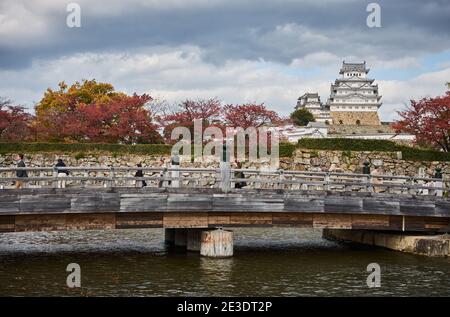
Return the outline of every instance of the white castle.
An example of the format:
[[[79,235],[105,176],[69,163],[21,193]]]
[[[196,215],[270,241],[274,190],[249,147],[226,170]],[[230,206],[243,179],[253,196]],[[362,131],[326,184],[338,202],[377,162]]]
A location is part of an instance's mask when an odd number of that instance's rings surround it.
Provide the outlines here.
[[[360,63],[347,63],[344,61],[339,73],[341,77],[335,80],[335,84],[331,84],[331,91],[330,96],[326,104],[322,104],[318,93],[307,93],[298,98],[296,109],[304,108],[311,112],[317,121],[337,125],[381,125],[378,115],[378,110],[382,104],[380,102],[381,96],[379,96],[378,85],[373,84],[374,80],[367,77],[369,70],[366,66],[366,62]]]

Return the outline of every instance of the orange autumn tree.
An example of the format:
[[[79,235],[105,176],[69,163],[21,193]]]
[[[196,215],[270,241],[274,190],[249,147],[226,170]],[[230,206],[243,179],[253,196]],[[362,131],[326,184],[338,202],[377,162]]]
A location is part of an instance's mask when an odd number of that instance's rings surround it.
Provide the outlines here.
[[[146,104],[153,99],[148,95],[128,95],[115,91],[112,85],[105,83],[98,83],[94,80],[89,81],[85,80],[81,83],[76,83],[69,87],[64,83],[59,84],[60,89],[56,91],[48,89],[43,98],[36,107],[36,119],[34,123],[39,139],[45,141],[121,143],[125,144],[144,143],[161,143],[162,139],[157,131],[157,126],[153,122],[152,113],[146,108]]]
[[[416,138],[416,143],[421,146],[438,148],[446,152],[450,152],[450,90],[445,95],[432,98],[424,98],[417,101],[411,100],[410,106],[404,111],[397,112],[401,118],[392,125],[397,131],[401,131],[413,134]]]

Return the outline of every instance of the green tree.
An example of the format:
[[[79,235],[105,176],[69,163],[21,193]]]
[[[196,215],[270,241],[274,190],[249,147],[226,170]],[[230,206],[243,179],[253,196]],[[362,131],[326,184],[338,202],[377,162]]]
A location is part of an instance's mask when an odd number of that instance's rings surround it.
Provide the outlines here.
[[[290,116],[293,121],[293,123],[300,126],[304,126],[308,124],[310,122],[314,122],[315,120],[313,114],[306,109],[305,108],[301,108],[296,110]]]

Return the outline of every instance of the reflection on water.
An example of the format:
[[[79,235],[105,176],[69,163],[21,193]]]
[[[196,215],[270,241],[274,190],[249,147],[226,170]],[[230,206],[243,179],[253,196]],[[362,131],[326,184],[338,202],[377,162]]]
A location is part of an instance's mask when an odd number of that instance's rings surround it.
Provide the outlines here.
[[[189,253],[165,249],[162,229],[139,230],[85,231],[38,233],[16,233],[0,235],[0,295],[21,295],[144,296],[323,296],[387,295],[450,296],[450,258],[429,258],[368,247],[342,245],[322,239],[320,231],[294,228],[235,228],[235,257],[226,259],[212,259],[201,257],[195,253]],[[66,265],[73,262],[81,265],[82,286],[79,290],[66,287]],[[373,262],[380,263],[382,271],[381,288],[369,289],[366,284],[366,266]]]

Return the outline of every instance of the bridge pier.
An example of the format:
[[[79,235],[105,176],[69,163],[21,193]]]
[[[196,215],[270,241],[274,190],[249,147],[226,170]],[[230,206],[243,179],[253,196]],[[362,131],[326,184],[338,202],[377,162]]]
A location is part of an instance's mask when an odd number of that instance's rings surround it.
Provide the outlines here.
[[[233,256],[233,232],[231,231],[223,230],[219,228],[214,230],[202,231],[201,236],[201,243],[200,254],[203,256],[220,258],[229,257]]]
[[[430,256],[450,256],[450,237],[447,235],[423,235],[401,232],[388,232],[369,230],[334,229],[333,229],[323,229],[323,237],[326,239],[347,242],[354,242],[367,245],[383,247],[389,249],[404,252]]]
[[[166,245],[184,248],[188,251],[198,252],[203,256],[220,258],[233,256],[233,232],[231,231],[219,229],[197,228],[165,228],[165,241]]]

